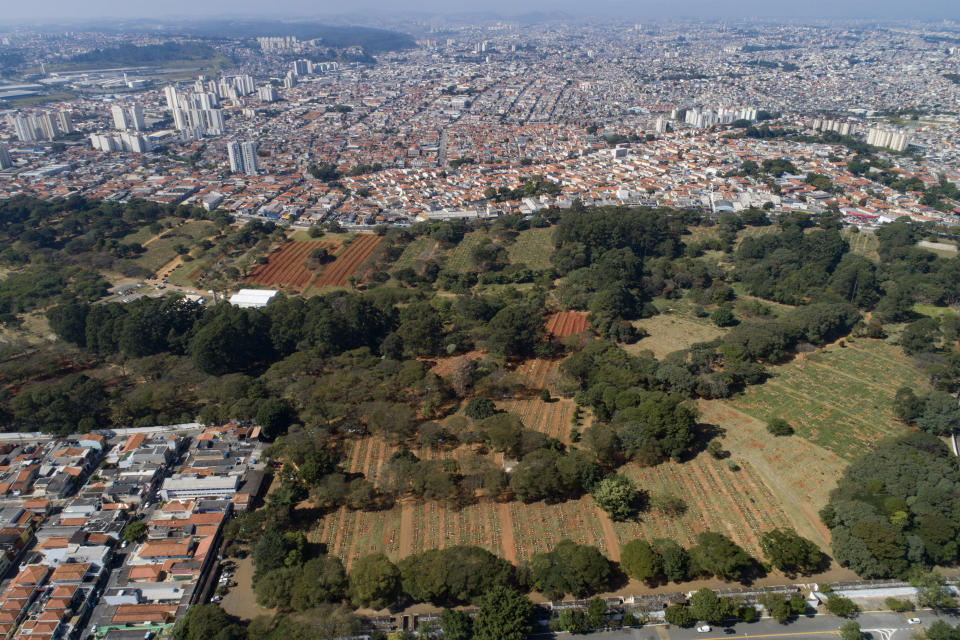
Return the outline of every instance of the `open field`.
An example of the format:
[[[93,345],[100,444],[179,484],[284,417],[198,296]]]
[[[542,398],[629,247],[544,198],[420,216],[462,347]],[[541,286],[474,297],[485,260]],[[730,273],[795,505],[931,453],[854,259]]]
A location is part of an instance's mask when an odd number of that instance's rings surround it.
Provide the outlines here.
[[[568,398],[556,397],[556,383],[560,380],[559,361],[554,360],[534,359],[525,362],[516,369],[516,373],[522,377],[531,389],[548,389],[554,397],[547,403],[540,400],[539,396],[505,399],[497,403],[498,408],[513,413],[520,417],[526,427],[555,438],[569,445],[570,439],[571,420],[575,407],[573,400]]]
[[[558,504],[509,502],[500,503],[481,497],[474,503],[457,510],[440,502],[405,499],[390,509],[378,512],[356,512],[341,508],[320,519],[309,537],[325,544],[349,566],[355,559],[379,550],[395,560],[427,549],[462,544],[476,544],[515,562],[527,561],[535,553],[549,549],[564,537],[595,546],[616,560],[621,546],[633,538],[670,537],[687,546],[699,531],[716,530],[728,535],[753,554],[760,555],[758,540],[762,531],[789,525],[828,549],[828,539],[812,508],[800,504],[805,500],[821,505],[844,461],[837,455],[797,438],[776,440],[765,432],[764,424],[716,400],[702,405],[705,420],[728,430],[724,442],[741,469],[732,472],[726,462],[702,453],[685,463],[668,462],[649,468],[631,463],[620,469],[651,497],[669,494],[686,500],[687,511],[679,516],[663,514],[655,509],[645,510],[635,522],[614,523],[586,496]],[[500,400],[496,406],[519,415],[527,427],[557,438],[570,446],[569,433],[574,404],[571,399],[557,398],[546,404],[535,396]],[[352,473],[362,473],[377,485],[385,462],[397,448],[371,435],[347,441],[343,469]],[[533,388],[551,388],[558,378],[559,361],[538,359],[524,362],[515,370]],[[462,446],[455,449],[411,448],[422,459],[455,459],[462,465],[474,455],[472,447]],[[492,457],[500,465],[504,456],[497,454]]]
[[[311,288],[317,288],[329,286],[346,286],[349,278],[355,271],[358,265],[366,260],[383,239],[379,236],[374,234],[357,234],[349,244],[342,247],[336,256],[335,260],[325,265],[318,275],[311,283]]]
[[[407,267],[416,268],[419,264],[434,256],[437,252],[438,242],[427,236],[421,236],[416,238],[406,246],[403,252],[397,260],[392,264],[393,269]]]
[[[72,92],[59,92],[54,94],[23,96],[23,97],[0,100],[0,106],[7,108],[21,108],[71,100],[77,97],[77,94]]]
[[[554,338],[561,338],[583,332],[589,329],[588,316],[587,312],[570,311],[552,314],[548,319],[546,325],[546,331],[548,335]]]
[[[507,247],[508,255],[511,263],[515,264],[522,263],[533,269],[547,269],[552,266],[550,257],[554,250],[553,237],[554,230],[551,226],[547,228],[533,228],[525,230],[519,233],[514,243]]]
[[[137,264],[155,273],[165,265],[169,264],[177,255],[176,246],[181,244],[189,248],[193,247],[199,239],[211,236],[215,231],[216,227],[211,221],[192,220],[166,232],[145,246],[146,252],[134,260]]]
[[[900,386],[909,386],[919,391],[927,389],[926,377],[912,365],[901,349],[878,340],[861,338],[847,342],[847,348],[834,345],[771,369],[772,378],[763,384],[750,387],[741,395],[728,401],[731,406],[762,421],[778,416],[787,419],[800,436],[846,459],[853,459],[874,442],[886,436],[903,432],[907,428],[895,418],[891,408],[894,394]]]
[[[668,537],[685,546],[691,545],[696,534],[708,530],[720,531],[757,557],[762,557],[758,540],[760,533],[774,528],[795,525],[788,516],[779,497],[765,482],[755,466],[746,460],[737,460],[740,470],[731,472],[725,460],[718,460],[703,452],[694,459],[683,463],[670,461],[651,468],[630,464],[621,471],[633,479],[637,486],[653,496],[669,494],[686,500],[687,511],[680,517],[662,514],[654,509],[641,514],[640,522],[614,523],[618,541],[622,544],[636,537],[651,538]]]
[[[879,261],[879,255],[877,251],[878,245],[878,239],[872,231],[865,231],[855,232],[849,228],[845,228],[842,232],[842,237],[849,243],[851,252],[875,261]]]
[[[125,244],[131,243],[135,243],[143,245],[157,238],[157,236],[166,233],[167,229],[167,225],[178,225],[184,220],[177,218],[163,218],[157,221],[162,227],[160,234],[155,233],[150,227],[154,225],[145,225],[133,233],[126,235],[120,241]]]
[[[516,562],[527,560],[535,553],[548,550],[565,537],[598,547],[610,558],[617,559],[621,545],[634,538],[670,537],[689,545],[698,531],[717,530],[728,535],[753,554],[759,554],[758,534],[779,526],[801,526],[787,514],[781,500],[750,461],[739,460],[742,468],[734,473],[722,462],[702,453],[692,461],[681,464],[672,462],[645,468],[630,464],[621,470],[652,495],[671,494],[687,500],[687,511],[681,516],[664,515],[652,509],[642,513],[637,521],[613,524],[588,496],[558,504],[509,502],[499,503],[483,498],[458,510],[439,502],[405,499],[390,509],[377,512],[352,511],[342,507],[321,518],[310,533],[310,540],[326,544],[330,552],[341,557],[347,566],[362,556],[379,550],[395,560],[427,549],[469,544],[480,546]],[[378,470],[395,449],[376,437],[367,437],[348,442],[346,468],[353,472],[361,472],[376,482]],[[463,458],[471,454],[469,447],[453,450],[412,449],[420,458]]]
[[[922,240],[917,243],[918,248],[924,249],[933,253],[939,257],[946,258],[952,258],[958,255],[957,245],[950,242],[939,241],[935,242]]]
[[[307,265],[308,255],[316,249],[325,248],[332,252],[337,248],[331,240],[315,240],[302,242],[286,242],[276,250],[269,254],[267,263],[254,267],[244,281],[259,284],[269,287],[278,286],[284,288],[289,288],[299,292],[305,288],[315,273]]]
[[[696,318],[691,315],[675,313],[666,313],[634,322],[634,325],[647,331],[650,335],[631,345],[625,345],[624,349],[633,355],[644,350],[650,350],[659,359],[674,351],[687,348],[696,343],[709,341],[723,334],[725,331],[715,326],[707,319]]]
[[[738,464],[747,463],[780,498],[784,509],[800,534],[816,542],[824,549],[829,549],[829,532],[819,519],[818,512],[828,501],[829,495],[847,462],[838,455],[801,437],[776,437],[767,432],[766,423],[742,412],[723,400],[701,400],[698,404],[702,422],[717,426],[723,434],[721,442]]]
[[[452,249],[447,252],[447,257],[446,264],[447,268],[460,272],[472,271],[474,267],[471,256],[473,249],[490,236],[483,230],[476,230],[466,233],[461,242]]]

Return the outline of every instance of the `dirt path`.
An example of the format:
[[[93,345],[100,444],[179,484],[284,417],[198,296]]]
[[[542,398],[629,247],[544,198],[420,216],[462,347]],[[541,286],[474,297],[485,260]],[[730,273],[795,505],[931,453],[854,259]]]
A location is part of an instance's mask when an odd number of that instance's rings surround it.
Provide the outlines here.
[[[413,514],[413,506],[412,500],[408,499],[401,502],[401,515],[400,530],[399,553],[399,559],[412,555],[414,529]]]
[[[610,560],[619,561],[620,557],[620,544],[609,515],[597,506],[597,517],[601,524],[605,542],[607,549],[607,554]]]
[[[155,272],[155,276],[158,278],[162,277],[162,274],[166,273],[170,273],[176,268],[180,266],[183,262],[182,256],[178,255],[172,260],[170,262],[163,266]]]
[[[261,607],[257,604],[255,595],[252,588],[252,578],[254,570],[251,555],[238,561],[237,568],[234,576],[237,586],[230,589],[221,602],[222,608],[229,614],[248,620],[260,615],[272,615],[275,611]]]
[[[509,503],[497,503],[497,510],[501,526],[501,542],[504,558],[513,564],[517,565],[516,546],[513,529],[513,521]]]

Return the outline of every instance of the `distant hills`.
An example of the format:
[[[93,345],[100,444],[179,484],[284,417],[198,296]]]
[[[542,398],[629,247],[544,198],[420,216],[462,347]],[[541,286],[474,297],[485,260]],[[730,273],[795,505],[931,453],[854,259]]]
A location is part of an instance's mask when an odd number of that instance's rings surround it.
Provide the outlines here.
[[[331,25],[306,21],[283,21],[230,19],[226,20],[198,20],[178,22],[162,22],[140,21],[137,25],[152,34],[164,34],[216,39],[249,38],[264,36],[294,36],[301,40],[322,39],[325,45],[337,48],[356,46],[363,47],[364,51],[370,54],[414,48],[415,44],[414,38],[408,34],[389,30],[366,27]],[[132,26],[128,23],[123,27],[128,33]]]

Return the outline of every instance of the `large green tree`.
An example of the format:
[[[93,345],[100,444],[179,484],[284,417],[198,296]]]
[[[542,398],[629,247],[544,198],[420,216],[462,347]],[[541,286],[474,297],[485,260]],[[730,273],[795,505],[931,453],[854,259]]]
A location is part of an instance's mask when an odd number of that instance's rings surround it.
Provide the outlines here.
[[[475,640],[524,640],[531,629],[530,618],[534,607],[527,597],[507,587],[497,585],[479,599],[477,613],[473,623]]]
[[[374,553],[361,558],[351,566],[347,593],[350,599],[355,605],[381,609],[394,603],[400,588],[400,573],[397,567],[384,555],[380,553]]]

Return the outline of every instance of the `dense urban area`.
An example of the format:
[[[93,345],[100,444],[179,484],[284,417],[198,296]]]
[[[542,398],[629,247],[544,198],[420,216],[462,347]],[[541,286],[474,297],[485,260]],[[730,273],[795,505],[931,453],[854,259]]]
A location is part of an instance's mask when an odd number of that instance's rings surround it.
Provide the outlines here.
[[[846,640],[960,640],[960,403],[960,22],[582,19],[538,14],[523,18],[383,17],[355,24],[262,20],[134,20],[64,28],[0,24],[0,640],[235,640],[382,639],[506,640],[588,633],[611,640],[679,640],[834,635]]]

